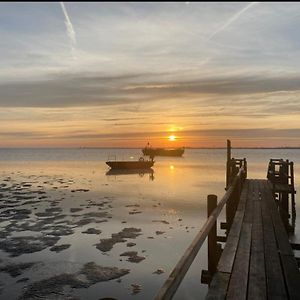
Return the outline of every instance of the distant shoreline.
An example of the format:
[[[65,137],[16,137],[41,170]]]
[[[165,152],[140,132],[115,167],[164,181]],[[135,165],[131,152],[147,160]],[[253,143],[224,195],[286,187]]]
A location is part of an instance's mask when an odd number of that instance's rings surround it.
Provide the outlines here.
[[[136,149],[140,150],[144,147],[64,147],[66,148],[60,147],[28,147],[20,148],[14,147],[16,148],[10,147],[0,147],[0,150],[50,150],[48,149],[57,150],[78,150],[83,149],[81,150],[104,149]],[[291,149],[292,150],[296,150],[300,149],[300,145],[299,147],[232,147],[232,149],[238,149],[261,150],[276,149],[287,150]],[[225,147],[185,147],[185,149],[198,150],[217,150],[228,149]]]

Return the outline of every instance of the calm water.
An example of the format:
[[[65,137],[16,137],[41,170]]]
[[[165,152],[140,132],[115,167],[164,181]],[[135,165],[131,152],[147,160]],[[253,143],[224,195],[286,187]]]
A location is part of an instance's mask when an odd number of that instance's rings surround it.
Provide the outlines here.
[[[0,299],[17,299],[28,285],[38,280],[66,272],[75,272],[84,264],[92,261],[101,266],[124,268],[130,270],[129,274],[122,276],[120,281],[115,279],[94,284],[88,288],[68,289],[63,292],[81,299],[98,299],[109,297],[120,299],[152,299],[206,219],[206,195],[212,193],[220,198],[224,193],[226,150],[187,150],[182,158],[157,157],[153,174],[121,174],[107,175],[108,169],[105,163],[109,155],[116,155],[121,159],[140,157],[140,150],[130,149],[45,149],[41,150],[31,149],[1,149],[0,153],[1,181],[10,186],[28,185],[25,192],[34,200],[38,199],[34,191],[42,191],[44,197],[35,203],[25,203],[23,198],[19,208],[30,209],[25,218],[0,220],[0,228],[8,234],[0,241],[17,236],[35,236],[42,233],[47,233],[47,228],[42,227],[44,231],[21,229],[28,223],[32,224],[39,220],[43,220],[43,214],[47,208],[57,209],[55,215],[64,224],[71,224],[72,233],[59,235],[57,245],[70,244],[69,248],[60,252],[52,252],[48,246],[43,250],[11,257],[7,251],[0,250],[1,265],[24,262],[43,262],[23,271],[21,275],[13,277],[3,271],[0,275]],[[240,158],[246,157],[248,162],[248,178],[265,178],[269,159],[274,158],[291,159],[295,164],[295,177],[296,190],[300,189],[300,150],[239,150],[233,150],[233,157]],[[206,245],[203,246],[177,293],[175,299],[199,299],[206,294],[207,286],[200,283],[201,270],[207,268],[207,258]],[[101,239],[110,238],[111,234],[119,232],[126,227],[141,229],[141,234],[136,238],[115,244],[110,251],[104,252],[96,248]],[[83,217],[96,211],[106,213],[105,222],[94,217],[88,224],[76,225]],[[146,258],[138,263],[127,261],[125,257],[119,255],[126,251],[135,251]],[[2,201],[9,199],[11,207],[19,204],[14,198],[13,190],[3,190]],[[89,228],[101,229],[101,234],[85,234],[81,232]],[[295,240],[300,241],[300,220],[296,220],[297,226]],[[131,284],[141,285],[141,291],[133,295]],[[159,268],[165,271],[161,274],[152,274]],[[52,299],[66,299],[58,293]],[[22,282],[16,282],[26,276],[30,280]],[[137,245],[128,247],[126,242],[133,242]],[[9,208],[1,206],[0,213]],[[296,212],[300,214],[299,204]],[[14,232],[11,228],[17,228]]]

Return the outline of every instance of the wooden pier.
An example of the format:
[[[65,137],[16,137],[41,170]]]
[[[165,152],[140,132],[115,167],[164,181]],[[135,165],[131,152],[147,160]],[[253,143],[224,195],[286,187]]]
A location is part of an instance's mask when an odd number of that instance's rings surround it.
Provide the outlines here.
[[[300,250],[300,244],[290,244],[287,234],[293,232],[293,226],[295,222],[295,197],[293,163],[287,160],[279,159],[271,159],[268,166],[267,179],[247,179],[247,164],[246,159],[237,159],[231,158],[231,148],[230,141],[227,142],[228,149],[226,177],[226,192],[217,205],[217,196],[208,194],[207,203],[208,218],[200,231],[186,251],[160,290],[155,299],[159,300],[172,298],[206,238],[208,246],[208,270],[202,270],[201,282],[209,284],[209,288],[206,299],[300,299],[300,274],[298,264],[299,260],[295,256],[292,248]],[[226,223],[220,222],[220,227],[226,231],[224,236],[217,236],[217,219],[222,209],[226,204]],[[289,223],[292,218],[292,225]]]

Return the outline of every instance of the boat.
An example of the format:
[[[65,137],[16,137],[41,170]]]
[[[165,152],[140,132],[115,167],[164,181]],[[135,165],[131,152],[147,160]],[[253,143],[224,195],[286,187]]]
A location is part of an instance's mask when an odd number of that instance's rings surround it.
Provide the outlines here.
[[[124,161],[110,160],[106,161],[106,164],[112,169],[149,169],[154,165],[154,161],[153,159],[149,160],[146,160],[142,157],[140,157],[139,160],[132,160]]]
[[[107,177],[108,176],[127,175],[132,175],[137,174],[141,175],[148,174],[153,174],[154,172],[155,171],[151,168],[147,168],[145,169],[108,169],[110,170],[106,172]]]
[[[146,147],[142,149],[143,154],[151,157],[158,156],[173,156],[178,157],[182,156],[185,150],[184,147],[176,148],[154,148],[147,145]]]

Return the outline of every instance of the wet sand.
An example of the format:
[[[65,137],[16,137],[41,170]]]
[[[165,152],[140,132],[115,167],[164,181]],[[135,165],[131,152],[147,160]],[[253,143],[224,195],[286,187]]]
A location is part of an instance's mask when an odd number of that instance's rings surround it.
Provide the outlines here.
[[[144,264],[151,256],[151,250],[146,244],[153,243],[152,248],[159,243],[155,240],[162,235],[166,240],[171,238],[172,225],[180,229],[182,220],[178,216],[161,212],[161,203],[156,200],[148,202],[143,201],[143,196],[131,199],[114,196],[109,193],[94,191],[90,179],[85,177],[79,178],[56,175],[34,174],[27,175],[20,172],[3,172],[0,187],[0,249],[1,253],[0,270],[0,299],[10,297],[10,299],[98,299],[94,293],[84,293],[103,282],[118,282],[121,293],[127,295],[121,299],[129,299],[133,296],[141,295],[141,299],[151,298],[142,292],[145,286],[145,280],[138,280],[137,274],[138,266]],[[139,270],[148,273],[148,276],[162,276],[167,265],[153,265],[149,262]],[[78,251],[78,241],[80,249],[93,254],[81,255],[75,259],[71,257]],[[102,294],[109,297],[109,286],[107,290],[99,288],[106,291]],[[123,280],[131,276],[124,285]],[[109,183],[104,186],[109,188]]]

